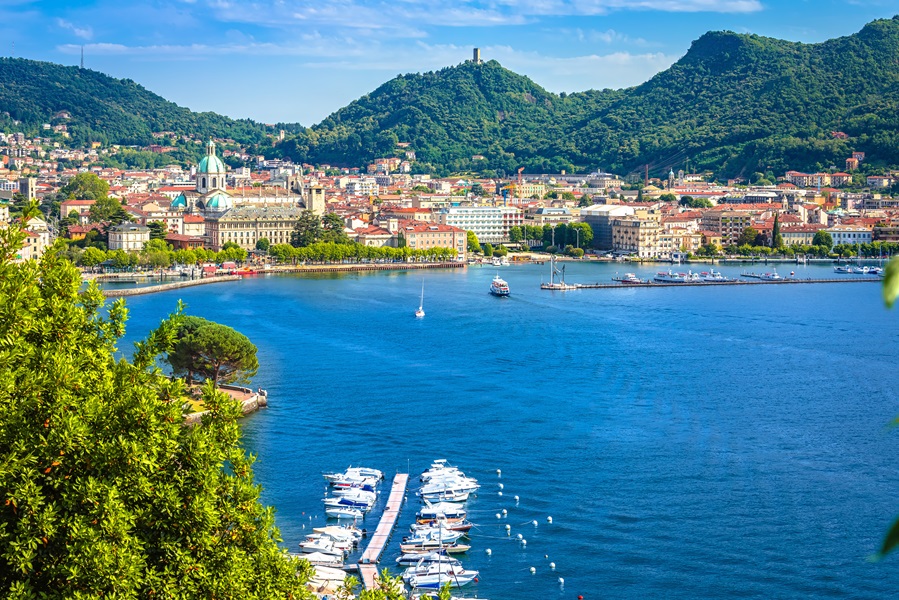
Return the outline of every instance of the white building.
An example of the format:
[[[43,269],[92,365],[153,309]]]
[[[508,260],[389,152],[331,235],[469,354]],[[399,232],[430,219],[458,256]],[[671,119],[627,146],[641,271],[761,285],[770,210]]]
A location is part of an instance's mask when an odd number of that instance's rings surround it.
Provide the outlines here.
[[[834,225],[826,230],[832,237],[834,245],[848,245],[870,243],[872,242],[872,230],[861,226],[853,225]]]
[[[135,223],[124,222],[109,229],[109,249],[113,250],[138,251],[142,250],[150,238],[150,232],[149,228]]]
[[[507,238],[507,231],[504,231],[504,211],[502,207],[474,206],[476,207],[450,207],[439,210],[435,215],[436,222],[442,225],[447,225],[468,231],[473,231],[480,242],[493,244],[500,243]]]

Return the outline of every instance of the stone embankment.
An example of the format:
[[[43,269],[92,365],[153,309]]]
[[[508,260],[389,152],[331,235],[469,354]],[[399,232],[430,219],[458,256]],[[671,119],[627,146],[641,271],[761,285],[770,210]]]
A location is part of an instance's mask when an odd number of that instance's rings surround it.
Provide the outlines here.
[[[172,290],[201,285],[231,281],[236,281],[241,279],[241,275],[225,275],[219,276],[154,285],[124,289],[102,290],[105,297],[119,297],[132,296]]]
[[[218,390],[226,393],[241,403],[242,411],[244,415],[249,414],[268,405],[267,392],[261,388],[256,391],[245,387],[229,385],[219,385]],[[202,418],[209,411],[202,411],[191,413],[185,416],[185,425],[194,425],[200,422]]]

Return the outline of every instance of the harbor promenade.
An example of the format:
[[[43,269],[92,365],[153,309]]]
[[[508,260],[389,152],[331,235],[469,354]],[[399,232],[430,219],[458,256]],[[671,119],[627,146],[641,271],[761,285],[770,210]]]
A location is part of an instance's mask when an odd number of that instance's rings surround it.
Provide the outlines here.
[[[405,473],[397,473],[394,479],[388,500],[378,525],[359,561],[358,567],[364,587],[368,590],[374,589],[378,572],[377,565],[385,547],[389,540],[394,528],[404,500],[409,475]]]
[[[833,283],[867,283],[882,282],[881,278],[833,278],[803,279],[787,277],[779,280],[762,280],[758,279],[725,281],[691,282],[662,282],[652,281],[644,283],[625,283],[627,282],[573,284],[575,289],[616,289],[637,287],[642,288],[685,287],[742,286],[763,285],[810,284]]]

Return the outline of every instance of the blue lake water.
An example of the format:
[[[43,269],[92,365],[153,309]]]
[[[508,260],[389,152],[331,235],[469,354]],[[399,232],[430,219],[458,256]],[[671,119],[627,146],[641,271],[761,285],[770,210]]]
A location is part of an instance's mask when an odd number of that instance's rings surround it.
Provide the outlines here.
[[[898,432],[885,427],[899,412],[896,371],[899,354],[899,313],[884,309],[878,283],[551,291],[539,290],[549,266],[529,265],[500,268],[513,293],[507,300],[487,295],[494,268],[308,276],[270,276],[128,298],[131,316],[125,350],[184,299],[190,312],[233,326],[257,343],[261,367],[253,385],[268,388],[271,407],[244,420],[246,448],[259,456],[254,469],[266,503],[275,505],[281,534],[292,550],[313,525],[323,524],[323,472],[361,464],[381,469],[390,475],[398,471],[420,474],[433,458],[445,458],[482,482],[478,496],[469,502],[470,517],[476,524],[465,566],[481,570],[480,582],[466,589],[469,595],[498,599],[667,597],[864,598],[892,596],[899,585],[895,556],[880,563],[867,562],[899,509]],[[567,282],[607,281],[622,265],[569,263]],[[393,564],[402,535],[419,505],[411,491],[383,564]],[[812,277],[833,277],[831,266],[782,265],[780,272]],[[425,319],[413,319],[423,281]],[[661,269],[658,265],[630,269],[645,277]],[[720,267],[726,276],[739,274],[741,266]]]

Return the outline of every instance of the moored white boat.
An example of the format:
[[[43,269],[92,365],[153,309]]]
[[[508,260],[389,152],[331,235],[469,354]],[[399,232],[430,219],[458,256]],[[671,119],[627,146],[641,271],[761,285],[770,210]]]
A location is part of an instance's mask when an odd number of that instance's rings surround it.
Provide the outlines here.
[[[643,284],[648,283],[648,280],[642,279],[638,277],[635,273],[625,273],[624,275],[620,275],[616,274],[611,280],[627,284]]]
[[[330,518],[343,519],[360,520],[364,517],[364,513],[360,510],[356,508],[344,507],[327,507],[325,510],[326,516]]]
[[[460,572],[455,572],[448,576],[447,574],[439,573],[412,577],[409,583],[413,588],[434,589],[438,589],[449,582],[450,587],[461,587],[469,584],[476,579],[480,573],[476,570],[464,570]]]

